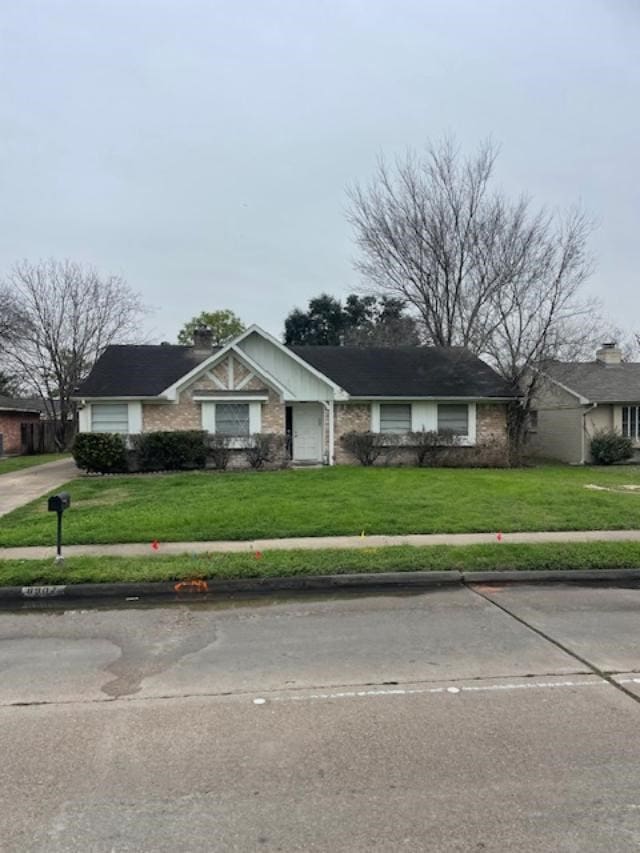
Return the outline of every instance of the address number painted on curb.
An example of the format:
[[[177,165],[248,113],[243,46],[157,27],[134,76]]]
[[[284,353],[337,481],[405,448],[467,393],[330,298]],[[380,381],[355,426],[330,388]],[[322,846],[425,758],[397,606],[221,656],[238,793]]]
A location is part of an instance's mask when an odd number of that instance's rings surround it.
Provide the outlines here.
[[[21,587],[22,595],[27,598],[44,598],[60,596],[64,595],[66,591],[66,585],[51,585],[47,586],[31,586]]]

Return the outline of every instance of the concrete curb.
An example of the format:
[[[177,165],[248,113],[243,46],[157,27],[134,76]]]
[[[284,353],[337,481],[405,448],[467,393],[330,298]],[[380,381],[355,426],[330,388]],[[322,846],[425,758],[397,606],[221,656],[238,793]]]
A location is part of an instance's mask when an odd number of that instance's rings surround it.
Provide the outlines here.
[[[51,599],[118,599],[163,598],[178,601],[208,599],[212,596],[234,594],[265,595],[285,591],[307,591],[330,592],[348,590],[364,592],[385,589],[417,589],[448,585],[469,585],[491,583],[591,583],[640,582],[640,569],[618,570],[583,570],[493,571],[461,572],[456,570],[425,572],[387,572],[383,573],[236,579],[232,580],[191,580],[176,582],[160,582],[81,584],[0,587],[0,602]]]

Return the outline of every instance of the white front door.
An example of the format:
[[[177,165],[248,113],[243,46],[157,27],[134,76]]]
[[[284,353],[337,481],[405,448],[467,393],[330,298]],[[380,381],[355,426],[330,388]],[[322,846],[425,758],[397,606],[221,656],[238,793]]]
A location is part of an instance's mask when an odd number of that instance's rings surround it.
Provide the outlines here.
[[[318,404],[301,404],[292,406],[293,452],[293,460],[303,462],[322,462],[322,444],[323,414],[322,407]]]

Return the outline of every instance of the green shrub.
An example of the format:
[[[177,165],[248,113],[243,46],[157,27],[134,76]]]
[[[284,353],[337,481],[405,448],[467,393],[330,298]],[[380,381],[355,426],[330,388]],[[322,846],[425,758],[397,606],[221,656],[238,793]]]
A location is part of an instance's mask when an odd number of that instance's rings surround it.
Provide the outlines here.
[[[623,436],[614,430],[603,429],[596,432],[592,438],[590,446],[592,458],[596,464],[607,465],[627,460],[633,456],[634,450],[631,439]]]
[[[77,433],[72,448],[72,455],[78,467],[88,472],[103,473],[118,473],[127,471],[127,454],[124,440],[121,434],[107,433]]]
[[[135,437],[134,444],[139,468],[143,471],[187,470],[205,467],[207,455],[206,433],[201,431],[160,431],[141,434]]]

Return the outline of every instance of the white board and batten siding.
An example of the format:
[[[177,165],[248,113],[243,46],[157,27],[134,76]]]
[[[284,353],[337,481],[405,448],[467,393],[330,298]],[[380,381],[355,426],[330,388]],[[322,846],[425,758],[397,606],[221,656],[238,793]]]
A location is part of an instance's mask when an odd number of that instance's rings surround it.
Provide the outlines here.
[[[138,401],[114,401],[88,404],[79,411],[79,432],[107,432],[125,434],[136,434],[142,432],[142,403]]]
[[[332,387],[310,372],[308,368],[299,363],[289,354],[281,350],[260,335],[253,333],[238,343],[238,348],[244,351],[254,362],[262,367],[277,380],[288,390],[290,395],[289,399],[299,401],[328,401],[334,398]]]

